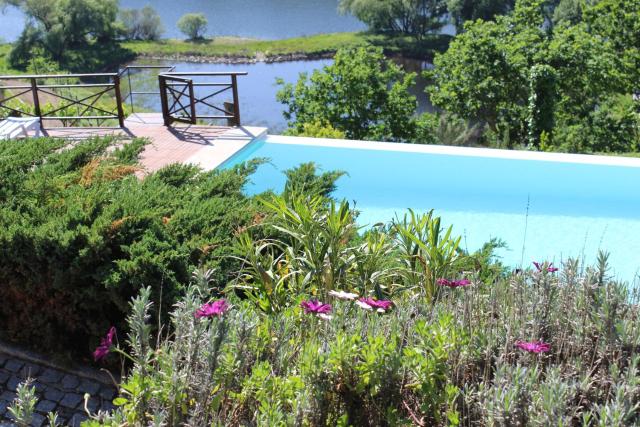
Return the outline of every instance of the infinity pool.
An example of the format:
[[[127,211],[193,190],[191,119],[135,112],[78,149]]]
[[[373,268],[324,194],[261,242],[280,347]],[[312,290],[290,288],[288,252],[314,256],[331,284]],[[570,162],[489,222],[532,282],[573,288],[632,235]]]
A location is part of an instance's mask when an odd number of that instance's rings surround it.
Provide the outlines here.
[[[503,261],[512,267],[529,266],[533,260],[549,260],[558,264],[568,257],[578,257],[592,264],[600,247],[610,252],[611,272],[620,279],[632,282],[640,268],[640,159],[430,146],[269,136],[263,140],[253,142],[224,163],[223,168],[258,157],[269,158],[271,162],[260,166],[246,190],[251,195],[270,189],[281,191],[286,181],[282,171],[313,160],[323,171],[342,170],[349,174],[339,179],[335,198],[356,201],[356,208],[362,212],[358,220],[363,226],[386,221],[410,208],[420,211],[434,209],[446,224],[453,225],[454,234],[462,236],[462,246],[473,251],[495,236],[506,242],[509,248],[498,251]]]

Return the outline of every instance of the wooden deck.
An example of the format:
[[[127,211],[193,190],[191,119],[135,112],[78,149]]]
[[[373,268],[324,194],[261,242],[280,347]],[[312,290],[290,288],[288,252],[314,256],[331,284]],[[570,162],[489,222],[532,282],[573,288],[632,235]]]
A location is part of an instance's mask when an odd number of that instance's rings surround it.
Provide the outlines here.
[[[50,128],[43,131],[43,135],[74,140],[81,140],[95,137],[111,135],[121,137],[125,141],[135,138],[147,138],[152,142],[146,147],[141,156],[141,163],[147,173],[152,172],[172,163],[195,163],[208,170],[214,168],[257,137],[266,132],[265,128],[241,127],[235,128],[222,126],[188,125],[164,126],[161,114],[148,113],[150,114],[135,114],[125,119],[125,128]]]

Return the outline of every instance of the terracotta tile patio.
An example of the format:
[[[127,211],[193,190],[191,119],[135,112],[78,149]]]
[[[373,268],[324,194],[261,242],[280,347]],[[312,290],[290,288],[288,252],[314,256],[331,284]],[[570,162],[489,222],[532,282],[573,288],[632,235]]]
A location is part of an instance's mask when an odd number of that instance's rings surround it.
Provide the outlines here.
[[[172,163],[181,162],[195,163],[206,169],[214,168],[254,139],[266,132],[266,128],[214,126],[179,124],[169,127],[164,126],[161,114],[135,114],[126,119],[124,129],[116,128],[57,128],[47,129],[42,132],[47,136],[58,137],[73,140],[81,140],[99,136],[113,135],[120,137],[125,141],[135,138],[148,138],[151,142],[145,149],[141,156],[141,163],[147,173],[152,172]]]

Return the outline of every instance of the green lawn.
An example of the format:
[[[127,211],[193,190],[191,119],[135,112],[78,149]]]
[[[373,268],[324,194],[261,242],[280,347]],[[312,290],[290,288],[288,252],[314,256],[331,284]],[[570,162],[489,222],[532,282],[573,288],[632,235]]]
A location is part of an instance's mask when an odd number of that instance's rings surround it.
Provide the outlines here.
[[[267,57],[273,57],[282,55],[303,54],[311,56],[332,53],[341,48],[361,46],[381,40],[381,36],[375,36],[362,33],[345,33],[322,34],[311,36],[277,40],[263,40],[232,37],[219,37],[214,39],[195,42],[171,39],[152,42],[145,41],[121,43],[123,47],[131,50],[138,55],[161,55],[173,56],[177,54],[185,56],[255,58],[259,54]]]

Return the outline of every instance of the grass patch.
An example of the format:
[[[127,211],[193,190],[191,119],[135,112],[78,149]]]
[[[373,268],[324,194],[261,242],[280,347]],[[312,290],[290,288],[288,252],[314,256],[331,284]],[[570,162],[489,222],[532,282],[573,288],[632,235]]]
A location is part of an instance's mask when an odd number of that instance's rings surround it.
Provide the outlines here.
[[[338,49],[343,48],[362,46],[370,43],[371,39],[378,37],[362,33],[334,33],[278,40],[263,40],[233,37],[221,37],[194,42],[172,39],[157,41],[144,41],[126,42],[121,45],[139,55],[181,55],[211,57],[233,57],[254,58],[260,55],[268,57],[297,54],[320,55],[334,52]]]
[[[195,42],[173,39],[150,42],[146,41],[128,42],[122,43],[122,47],[143,56],[194,56],[214,58],[246,58],[253,59],[259,57],[271,59],[281,56],[303,55],[313,57],[331,54],[342,48],[353,48],[372,44],[383,47],[388,53],[422,57],[430,57],[434,50],[446,49],[448,41],[439,36],[427,39],[418,43],[406,37],[393,37],[382,35],[375,35],[364,32],[344,32],[338,33],[322,34],[278,40],[263,40],[234,37],[221,37]]]

